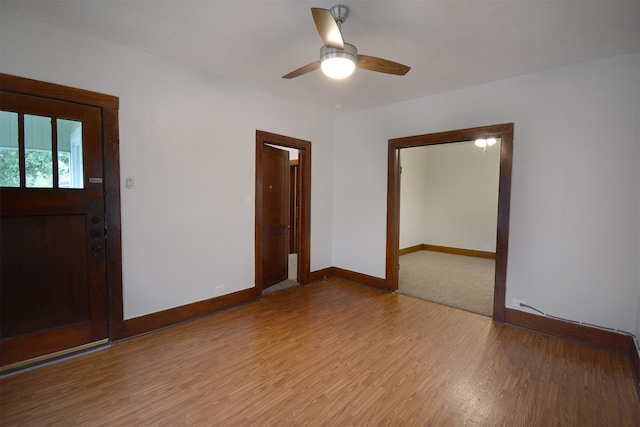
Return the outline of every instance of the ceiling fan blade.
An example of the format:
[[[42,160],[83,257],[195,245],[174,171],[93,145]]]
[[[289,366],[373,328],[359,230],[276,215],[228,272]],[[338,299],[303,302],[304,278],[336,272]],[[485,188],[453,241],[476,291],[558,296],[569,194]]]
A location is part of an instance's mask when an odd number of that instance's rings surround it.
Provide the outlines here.
[[[316,26],[320,36],[326,46],[344,49],[344,43],[341,31],[330,10],[318,8],[311,8],[312,15]]]
[[[388,60],[380,58],[364,55],[358,55],[358,61],[356,65],[357,67],[377,72],[398,75],[404,75],[411,69],[408,66]]]
[[[320,67],[320,61],[317,61],[306,65],[287,74],[282,77],[283,78],[287,79],[291,79],[307,73],[315,70]]]

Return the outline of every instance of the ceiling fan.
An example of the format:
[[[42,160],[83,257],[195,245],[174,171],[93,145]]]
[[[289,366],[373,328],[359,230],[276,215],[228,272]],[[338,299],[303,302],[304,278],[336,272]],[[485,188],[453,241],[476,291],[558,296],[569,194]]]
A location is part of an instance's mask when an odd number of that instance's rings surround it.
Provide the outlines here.
[[[321,68],[323,72],[331,78],[340,79],[350,76],[356,67],[382,73],[398,75],[404,75],[410,70],[408,66],[384,59],[365,55],[360,55],[354,45],[344,42],[341,31],[341,26],[349,15],[349,7],[342,5],[335,5],[331,9],[311,8],[312,15],[319,34],[324,44],[320,51],[320,59],[286,74],[281,78],[291,79]]]

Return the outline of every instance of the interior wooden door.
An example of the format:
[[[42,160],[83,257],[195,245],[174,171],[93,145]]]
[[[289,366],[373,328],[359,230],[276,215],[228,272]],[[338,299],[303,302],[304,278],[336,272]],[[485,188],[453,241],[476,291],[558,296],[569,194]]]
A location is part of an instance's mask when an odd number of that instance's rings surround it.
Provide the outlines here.
[[[262,267],[263,279],[262,283],[263,289],[285,280],[288,278],[289,230],[289,187],[290,183],[289,176],[289,152],[266,145],[263,148],[263,157],[264,173],[262,183],[262,193],[263,197],[262,216],[263,229],[262,240]]]
[[[1,364],[5,366],[108,339],[107,289],[106,284],[105,228],[101,112],[99,108],[31,96],[2,92],[0,100],[0,151],[2,166],[0,177],[0,252]]]

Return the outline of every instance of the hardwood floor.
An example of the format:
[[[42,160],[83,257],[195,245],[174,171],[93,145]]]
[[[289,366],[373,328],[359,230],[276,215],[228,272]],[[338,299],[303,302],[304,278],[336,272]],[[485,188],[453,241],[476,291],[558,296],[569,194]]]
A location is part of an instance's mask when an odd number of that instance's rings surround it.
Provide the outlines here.
[[[498,324],[487,317],[401,295],[384,293],[347,282],[332,280],[324,283],[295,287],[266,296],[263,300],[115,344],[106,349],[0,379],[0,422],[3,426],[198,425],[423,425],[427,426],[460,425],[639,425],[640,405],[629,363],[626,357]]]

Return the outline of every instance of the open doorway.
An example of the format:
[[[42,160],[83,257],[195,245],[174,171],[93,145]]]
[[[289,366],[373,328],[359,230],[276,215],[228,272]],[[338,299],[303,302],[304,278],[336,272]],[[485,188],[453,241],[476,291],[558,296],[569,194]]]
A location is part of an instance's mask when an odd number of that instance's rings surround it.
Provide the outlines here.
[[[260,294],[297,284],[308,284],[310,262],[310,228],[311,142],[261,131],[256,131],[256,213],[255,254],[256,287]]]
[[[473,141],[483,138],[500,138],[500,166],[498,190],[498,205],[496,231],[495,267],[493,305],[493,320],[504,322],[505,310],[506,274],[507,260],[511,173],[513,130],[513,123],[505,124],[400,138],[389,140],[388,147],[387,244],[386,284],[387,290],[394,291],[398,290],[400,245],[400,185],[401,179],[400,150],[405,148]]]
[[[398,292],[411,296],[491,317],[493,309],[497,212],[501,140],[496,138],[481,146],[472,141],[404,148],[400,150],[401,172],[399,270]]]

